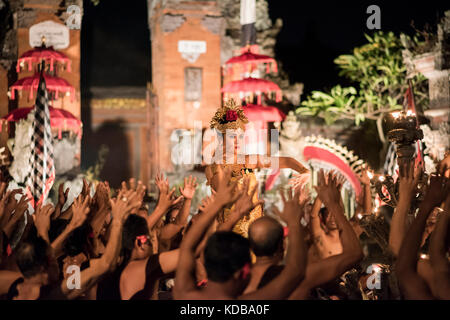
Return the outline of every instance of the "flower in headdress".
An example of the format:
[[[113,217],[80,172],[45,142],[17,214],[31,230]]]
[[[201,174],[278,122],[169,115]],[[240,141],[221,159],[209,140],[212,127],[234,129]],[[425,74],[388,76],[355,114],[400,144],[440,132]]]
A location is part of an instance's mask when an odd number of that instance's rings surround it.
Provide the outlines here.
[[[228,110],[226,113],[226,120],[229,121],[234,121],[238,119],[238,116],[236,111],[232,110]]]

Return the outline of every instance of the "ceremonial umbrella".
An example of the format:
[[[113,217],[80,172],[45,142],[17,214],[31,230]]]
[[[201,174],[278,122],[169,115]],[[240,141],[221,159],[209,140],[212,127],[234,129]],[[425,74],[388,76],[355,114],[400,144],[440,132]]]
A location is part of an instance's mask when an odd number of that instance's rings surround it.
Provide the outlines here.
[[[275,107],[271,106],[266,106],[250,104],[245,105],[247,106],[243,106],[244,113],[250,122],[251,121],[276,122],[279,122],[284,120],[286,116],[282,111]]]
[[[61,135],[62,131],[66,131],[70,130],[76,134],[81,138],[82,130],[82,122],[70,112],[66,110],[62,109],[56,108],[49,106],[50,120],[51,127],[58,130],[58,138],[61,138],[62,134]],[[14,122],[26,118],[29,113],[33,110],[34,106],[32,107],[19,108],[14,110],[2,118],[2,120],[10,122]]]
[[[58,99],[59,92],[64,92],[68,95],[71,95],[71,101],[73,101],[75,94],[75,88],[68,83],[65,79],[44,74],[44,78],[46,83],[47,90],[51,92],[55,92],[55,99]],[[40,74],[36,72],[33,76],[27,77],[20,79],[14,83],[11,87],[11,99],[14,100],[15,98],[15,90],[29,90],[29,99],[33,99],[33,91],[37,91],[37,89],[39,84]]]
[[[53,49],[53,47],[47,47],[43,46],[35,48],[31,50],[27,51],[21,55],[17,62],[16,70],[19,74],[20,68],[25,66],[25,63],[28,63],[28,71],[32,71],[32,63],[40,64],[44,59],[45,63],[50,65],[50,71],[53,71],[54,67],[54,62],[65,63],[67,67],[67,71],[71,73],[71,62],[69,58],[64,54]]]
[[[263,79],[255,78],[249,78],[240,80],[228,82],[221,90],[222,93],[224,93],[224,98],[227,99],[231,97],[238,100],[242,98],[238,95],[251,95],[256,94],[258,99],[258,104],[262,103],[261,102],[261,97],[262,93],[269,93],[274,92],[276,95],[276,102],[281,101],[282,97],[282,92],[278,85],[271,81]]]
[[[226,67],[225,70],[231,73],[233,69],[233,66],[237,64],[242,66],[245,72],[250,72],[255,69],[258,64],[262,63],[266,63],[266,73],[270,73],[271,66],[273,72],[276,73],[278,72],[276,60],[269,56],[254,53],[247,51],[242,54],[231,58],[225,63]]]

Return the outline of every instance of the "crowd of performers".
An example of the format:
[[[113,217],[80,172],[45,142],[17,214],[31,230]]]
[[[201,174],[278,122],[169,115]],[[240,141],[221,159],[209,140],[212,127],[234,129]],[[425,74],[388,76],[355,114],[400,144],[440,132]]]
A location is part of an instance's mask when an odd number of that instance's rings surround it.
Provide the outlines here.
[[[18,196],[21,190],[8,190],[8,182],[1,182],[0,190],[0,297],[7,300],[66,299],[98,300],[243,299],[262,300],[285,299],[450,299],[450,267],[448,254],[450,247],[450,157],[446,157],[421,191],[424,196],[416,213],[411,215],[411,209],[423,168],[412,163],[402,164],[399,169],[399,195],[398,204],[390,220],[389,247],[392,258],[388,277],[380,270],[364,265],[368,252],[361,241],[366,231],[360,225],[361,217],[381,215],[383,210],[373,210],[370,181],[364,171],[359,178],[364,188],[363,197],[356,202],[357,214],[350,220],[346,218],[340,190],[343,182],[335,172],[320,171],[314,197],[308,188],[286,186],[279,190],[284,207],[266,212],[263,201],[257,196],[258,185],[252,170],[270,166],[270,161],[260,157],[255,164],[212,164],[205,169],[212,194],[203,199],[195,215],[190,215],[192,200],[198,184],[193,176],[185,177],[183,186],[176,190],[161,173],[154,179],[159,192],[155,209],[150,213],[146,204],[147,190],[142,182],[130,179],[117,190],[110,189],[107,181],[97,183],[95,187],[85,182],[81,192],[71,205],[66,204],[68,192],[61,184],[57,204],[38,204],[32,216],[27,215],[29,200],[26,195]],[[246,122],[239,109],[232,107],[218,111],[211,125],[219,130],[239,127]],[[291,168],[302,174],[308,171],[299,163],[290,158],[279,158],[280,168]],[[17,232],[22,234],[16,246],[9,245]],[[28,217],[25,229],[20,229],[26,216]]]

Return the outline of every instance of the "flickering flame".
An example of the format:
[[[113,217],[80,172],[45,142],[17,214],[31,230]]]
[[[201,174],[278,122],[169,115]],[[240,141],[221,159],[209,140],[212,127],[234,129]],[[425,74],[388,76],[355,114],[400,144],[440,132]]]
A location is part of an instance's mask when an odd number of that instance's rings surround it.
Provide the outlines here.
[[[374,175],[372,175],[374,174],[370,171],[368,169],[366,173],[369,179],[372,179]]]
[[[400,116],[400,112],[393,112],[392,115],[394,119],[398,119]]]
[[[358,215],[357,213],[357,218],[361,220],[363,216],[363,215],[359,213]]]
[[[420,256],[421,259],[427,259],[427,255],[422,253]]]

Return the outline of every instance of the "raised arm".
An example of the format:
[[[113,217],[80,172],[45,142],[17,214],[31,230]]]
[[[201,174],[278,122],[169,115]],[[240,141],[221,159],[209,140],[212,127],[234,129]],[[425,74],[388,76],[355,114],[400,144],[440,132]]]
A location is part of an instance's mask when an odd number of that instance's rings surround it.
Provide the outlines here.
[[[407,218],[411,208],[411,203],[415,197],[416,188],[420,176],[420,172],[414,169],[414,162],[412,161],[399,166],[399,201],[392,218],[389,237],[389,246],[392,252],[396,256],[398,256],[401,245],[409,226]]]
[[[240,195],[238,199],[235,203],[233,210],[226,221],[218,226],[217,231],[231,231],[237,222],[244,216],[250,212],[257,206],[262,204],[265,202],[262,200],[258,200],[257,203],[253,203],[253,199],[258,187],[257,183],[250,191],[250,178],[246,177],[243,182],[242,189],[239,191]]]
[[[420,206],[419,211],[416,217],[403,240],[396,265],[396,271],[401,289],[406,299],[432,299],[434,298],[429,288],[423,278],[421,278],[417,272],[417,265],[418,255],[423,233],[426,225],[426,221],[433,208],[441,203],[443,199],[446,186],[442,176],[432,175],[430,181],[430,185],[426,195]]]
[[[350,224],[344,214],[344,209],[339,199],[340,195],[334,179],[330,177],[328,183],[324,183],[323,172],[319,172],[319,180],[322,184],[318,186],[318,194],[327,207],[334,212],[337,226],[341,231],[340,235],[343,251],[342,253],[307,265],[305,278],[288,299],[307,299],[310,290],[322,284],[329,282],[342,274],[347,270],[360,261],[363,257],[363,253],[359,241]]]
[[[159,191],[159,197],[157,205],[155,209],[151,215],[147,218],[147,222],[149,230],[151,230],[167,211],[171,206],[181,201],[183,196],[181,196],[173,200],[173,196],[175,192],[175,188],[169,191],[169,184],[168,179],[164,179],[164,177],[162,174],[156,176],[155,181],[158,187]]]
[[[450,265],[447,257],[448,245],[447,239],[449,235],[448,232],[450,221],[450,216],[449,212],[450,208],[450,194],[448,194],[445,204],[445,210],[439,214],[437,223],[431,237],[430,247],[429,250],[431,266],[433,272],[432,289],[434,295],[441,300],[450,300]]]
[[[231,202],[235,201],[238,195],[235,191],[236,182],[228,184],[231,174],[230,170],[223,171],[219,166],[217,176],[219,182],[217,187],[216,194],[213,201],[206,207],[196,221],[192,225],[184,237],[180,247],[180,255],[176,273],[174,292],[174,299],[185,299],[186,295],[193,291],[197,290],[196,286],[195,269],[195,255],[197,247],[215,218],[218,212],[226,205]]]
[[[121,248],[122,230],[123,224],[130,213],[140,207],[141,203],[130,193],[125,196],[121,192],[115,200],[110,200],[113,218],[111,224],[111,233],[104,253],[100,259],[90,259],[90,267],[82,271],[80,275],[81,284],[80,285],[81,289],[77,290],[71,290],[65,282],[62,282],[61,289],[68,299],[74,299],[97,283],[101,276],[112,269],[115,265],[114,261],[117,259]]]
[[[70,222],[64,230],[51,244],[54,251],[54,254],[56,258],[62,254],[64,242],[71,233],[73,231],[77,228],[83,225],[84,221],[85,222],[90,211],[89,204],[90,206],[90,197],[86,195],[85,199],[81,194],[74,201],[72,206],[72,210],[73,214]]]
[[[364,214],[371,214],[372,212],[372,203],[371,186],[370,179],[368,175],[368,170],[366,167],[361,173],[360,177],[360,181],[363,186],[363,208]]]
[[[306,266],[307,248],[305,242],[305,231],[301,223],[301,207],[299,203],[299,189],[293,196],[290,189],[288,201],[281,193],[284,204],[284,209],[282,213],[275,209],[277,213],[287,224],[289,230],[288,235],[288,248],[286,256],[286,263],[282,272],[265,286],[253,292],[240,296],[239,299],[246,300],[270,300],[283,299],[287,298],[303,279],[305,274]]]
[[[325,233],[321,226],[321,223],[319,215],[320,210],[322,203],[322,202],[318,196],[314,201],[310,216],[310,230],[313,241],[316,246],[320,247],[323,242],[323,238],[325,235]]]
[[[258,155],[246,155],[245,159],[245,163],[247,168],[267,168],[276,167],[281,169],[285,168],[289,168],[296,171],[301,174],[310,171],[304,167],[300,162],[295,159],[291,157],[275,157],[277,156],[270,157]]]

